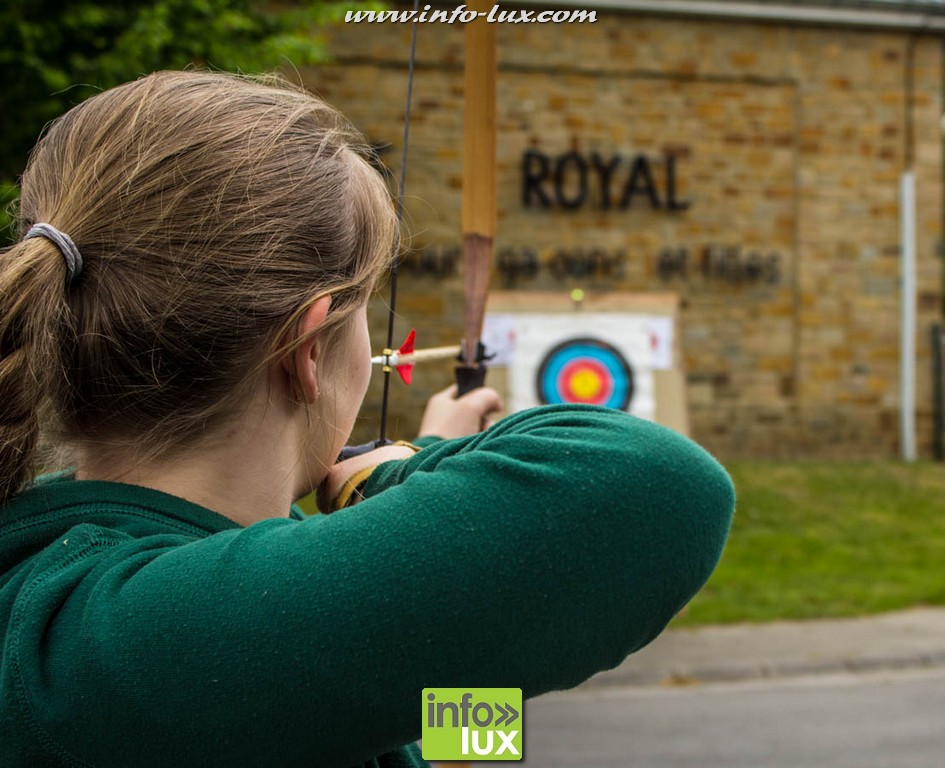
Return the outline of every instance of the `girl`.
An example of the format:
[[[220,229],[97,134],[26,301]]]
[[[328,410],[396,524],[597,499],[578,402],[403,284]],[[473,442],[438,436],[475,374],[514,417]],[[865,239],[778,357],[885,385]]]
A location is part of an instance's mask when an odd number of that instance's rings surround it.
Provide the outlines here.
[[[424,686],[521,687],[526,697],[575,685],[651,641],[708,578],[720,555],[733,511],[733,487],[722,468],[695,444],[655,425],[593,407],[552,407],[516,414],[475,435],[480,421],[499,407],[497,393],[484,388],[456,401],[445,392],[431,400],[416,448],[395,445],[334,465],[361,405],[370,371],[365,305],[390,256],[396,224],[385,185],[361,155],[359,139],[330,107],[301,91],[219,74],[166,71],[102,93],[65,114],[40,141],[22,180],[21,239],[0,261],[0,739],[4,766],[419,766],[420,694]],[[33,480],[41,434],[76,469]],[[291,502],[318,487],[324,515],[302,521],[290,514]]]

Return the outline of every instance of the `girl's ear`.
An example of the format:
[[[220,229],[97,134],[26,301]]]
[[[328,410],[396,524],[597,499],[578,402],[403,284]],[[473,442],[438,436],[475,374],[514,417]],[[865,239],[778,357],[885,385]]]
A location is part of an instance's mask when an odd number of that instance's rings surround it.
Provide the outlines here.
[[[306,339],[301,345],[283,358],[282,364],[290,383],[290,388],[303,403],[311,404],[315,402],[318,396],[317,362],[318,354],[318,336],[316,332],[326,318],[331,302],[331,295],[324,295],[315,300],[302,317],[298,332],[298,336]]]

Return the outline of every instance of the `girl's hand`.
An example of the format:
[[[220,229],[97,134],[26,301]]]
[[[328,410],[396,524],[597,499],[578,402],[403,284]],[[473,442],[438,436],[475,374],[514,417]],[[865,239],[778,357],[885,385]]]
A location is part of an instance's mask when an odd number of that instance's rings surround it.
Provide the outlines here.
[[[457,388],[455,384],[431,397],[427,404],[420,426],[418,437],[435,436],[445,439],[461,437],[482,431],[492,423],[489,417],[502,409],[503,405],[501,398],[496,390],[486,387],[479,387],[460,397],[456,397]]]
[[[334,464],[316,491],[316,503],[319,510],[325,512],[332,511],[334,501],[341,493],[346,483],[358,473],[364,470],[372,468],[384,462],[409,458],[414,455],[415,449],[402,445],[391,445],[381,447],[355,457]]]
[[[495,389],[480,387],[456,399],[456,384],[430,397],[421,421],[419,436],[435,436],[445,439],[460,437],[479,432],[489,426],[489,416],[501,410],[504,404]],[[391,445],[382,447],[334,464],[316,491],[316,502],[320,511],[331,512],[334,502],[343,491],[347,482],[359,473],[388,461],[407,459],[414,455],[415,449],[402,445]]]

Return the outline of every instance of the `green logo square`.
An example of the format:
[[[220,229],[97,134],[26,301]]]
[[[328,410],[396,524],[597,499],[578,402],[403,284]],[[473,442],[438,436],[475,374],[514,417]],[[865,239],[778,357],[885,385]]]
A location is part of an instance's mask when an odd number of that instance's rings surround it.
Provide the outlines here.
[[[522,759],[522,692],[520,688],[425,688],[422,692],[422,755],[425,760],[468,760],[481,761]]]

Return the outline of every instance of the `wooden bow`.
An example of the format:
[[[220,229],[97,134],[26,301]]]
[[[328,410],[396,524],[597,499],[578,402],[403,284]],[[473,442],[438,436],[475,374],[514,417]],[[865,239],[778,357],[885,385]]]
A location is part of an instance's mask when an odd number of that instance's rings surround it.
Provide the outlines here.
[[[461,363],[455,370],[459,396],[483,384],[485,377],[484,350],[480,340],[489,285],[496,220],[496,26],[487,21],[484,14],[465,26],[465,87],[463,192],[462,197],[462,228],[465,311]],[[492,6],[484,0],[470,0],[469,10],[487,12]]]

